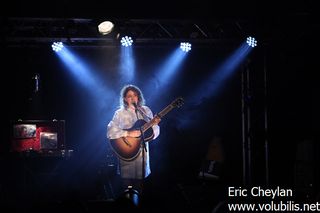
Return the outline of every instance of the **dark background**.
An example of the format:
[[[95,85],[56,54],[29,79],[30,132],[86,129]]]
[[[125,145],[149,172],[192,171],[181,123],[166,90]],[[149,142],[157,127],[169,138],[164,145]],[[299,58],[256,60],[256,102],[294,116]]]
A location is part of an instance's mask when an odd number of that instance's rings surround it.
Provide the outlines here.
[[[147,185],[155,198],[165,203],[170,203],[168,196],[192,207],[207,206],[211,208],[226,196],[226,188],[233,185],[240,186],[244,184],[242,166],[241,89],[241,73],[246,69],[250,70],[252,89],[247,103],[251,110],[251,127],[250,131],[252,147],[252,185],[279,186],[295,189],[295,194],[298,198],[313,201],[319,199],[319,88],[317,78],[318,65],[316,56],[319,32],[315,7],[312,1],[303,3],[278,4],[271,2],[258,4],[250,2],[240,3],[195,2],[182,6],[165,1],[150,3],[130,3],[116,6],[93,6],[92,2],[76,2],[72,1],[56,2],[52,5],[46,2],[19,2],[10,1],[7,7],[3,8],[3,22],[8,17],[63,17],[96,18],[105,16],[118,18],[189,19],[208,21],[230,19],[245,19],[256,24],[254,30],[264,42],[248,55],[248,59],[223,86],[222,92],[195,105],[188,99],[183,107],[169,114],[161,124],[161,135],[150,148],[152,175]],[[32,202],[42,196],[46,200],[64,200],[77,197],[81,200],[90,200],[99,199],[101,186],[108,180],[117,188],[117,180],[105,166],[108,150],[104,127],[110,119],[115,108],[113,103],[101,109],[96,109],[91,95],[68,74],[67,70],[48,46],[31,46],[20,45],[12,47],[3,39],[1,43],[3,59],[2,78],[3,132],[1,140],[2,167],[1,196],[3,203],[23,202],[26,195]],[[10,120],[25,119],[66,120],[66,146],[75,151],[71,159],[39,160],[35,158],[20,161],[12,160],[10,153]],[[169,95],[159,93],[158,102],[150,106],[155,113],[160,110],[173,99],[180,95],[187,97],[212,71],[215,66],[230,54],[234,46],[217,45],[208,47],[195,47],[191,52],[183,67],[179,80],[173,83]],[[221,181],[203,188],[203,183],[196,178],[207,151],[209,141],[215,136],[221,137],[225,159]],[[116,73],[108,72],[106,67],[117,67],[117,60],[104,61],[100,57],[103,53],[113,58],[114,48],[88,48],[84,47],[73,49],[78,55],[97,68],[101,78],[117,94],[121,87]],[[171,51],[173,47],[167,46],[155,48],[144,46],[135,49],[136,61],[136,69],[140,78],[137,85],[143,89],[150,73]],[[32,96],[33,85],[32,77],[35,72],[41,74],[41,90],[37,97]],[[269,184],[266,183],[264,145],[266,139],[269,143]],[[264,112],[266,106],[268,110],[268,132],[264,130]],[[267,74],[267,97],[264,96],[263,81],[264,69]],[[31,108],[35,100],[40,102],[39,109]],[[156,191],[163,196],[156,196]],[[2,30],[4,37],[7,33]]]

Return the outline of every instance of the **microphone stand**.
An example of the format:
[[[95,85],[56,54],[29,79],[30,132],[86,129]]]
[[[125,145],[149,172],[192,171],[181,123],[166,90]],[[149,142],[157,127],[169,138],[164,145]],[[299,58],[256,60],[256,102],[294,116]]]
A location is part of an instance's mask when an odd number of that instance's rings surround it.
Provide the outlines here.
[[[142,145],[143,147],[146,152],[147,152],[146,145],[145,146],[145,141],[144,132],[142,130],[142,126],[140,126],[139,129],[141,133],[141,135],[142,141],[141,139]],[[140,112],[140,115],[141,113],[143,117],[142,111],[140,109],[136,108],[135,110],[137,118],[138,119],[139,119],[138,116],[138,112]]]
[[[139,129],[141,134],[141,138],[142,154],[142,161],[141,165],[142,173],[141,172],[142,176],[142,180],[144,179],[145,175],[145,165],[144,167],[145,161],[144,163],[145,159],[145,151],[147,152],[145,141],[144,134],[142,130],[142,126],[139,127]],[[135,111],[136,115],[138,121],[139,119],[138,114],[138,110],[141,113],[137,106],[135,105],[137,104],[134,104],[135,108]],[[142,187],[143,181],[141,181],[141,189]]]

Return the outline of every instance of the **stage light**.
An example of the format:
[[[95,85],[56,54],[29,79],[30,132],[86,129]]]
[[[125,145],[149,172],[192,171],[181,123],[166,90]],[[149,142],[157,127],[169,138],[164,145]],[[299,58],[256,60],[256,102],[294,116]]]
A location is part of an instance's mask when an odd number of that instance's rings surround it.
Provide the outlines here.
[[[191,44],[187,42],[182,42],[180,43],[180,47],[183,51],[187,52],[191,50]]]
[[[247,38],[247,44],[252,47],[253,47],[257,46],[257,42],[255,38],[250,36],[250,37]]]
[[[133,186],[128,186],[128,187],[124,192],[124,197],[127,199],[131,201],[131,202],[134,206],[138,206],[139,204],[139,192],[136,190],[131,187]]]
[[[128,188],[124,191],[122,195],[118,197],[115,201],[116,201],[116,205],[120,207],[120,209],[129,209],[134,210],[138,208],[140,204],[139,203],[139,195],[138,191],[132,188],[132,186],[128,186]]]
[[[63,46],[63,43],[61,42],[55,42],[51,45],[52,47],[52,49],[56,52],[60,52],[58,51],[62,50]]]
[[[98,26],[98,30],[102,35],[106,35],[110,33],[110,31],[111,33],[114,27],[114,24],[112,22],[108,21],[103,21],[105,22],[101,22]]]
[[[122,46],[129,47],[127,46],[131,46],[133,42],[132,38],[128,36],[124,36],[123,38],[122,36],[120,43],[121,41]]]

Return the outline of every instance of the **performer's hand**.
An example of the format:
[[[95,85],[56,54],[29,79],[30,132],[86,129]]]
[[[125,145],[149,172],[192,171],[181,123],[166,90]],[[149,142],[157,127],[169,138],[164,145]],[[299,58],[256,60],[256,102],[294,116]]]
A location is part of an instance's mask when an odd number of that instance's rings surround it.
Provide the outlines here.
[[[161,119],[160,117],[156,116],[155,115],[154,124],[156,125],[160,123]]]
[[[141,133],[140,130],[131,130],[133,131],[128,131],[128,132],[127,136],[130,137],[140,137]]]

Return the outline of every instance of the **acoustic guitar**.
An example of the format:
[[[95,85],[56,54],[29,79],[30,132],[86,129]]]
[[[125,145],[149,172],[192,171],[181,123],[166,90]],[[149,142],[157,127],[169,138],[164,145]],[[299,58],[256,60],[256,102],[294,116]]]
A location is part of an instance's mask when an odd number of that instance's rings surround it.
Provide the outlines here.
[[[115,139],[110,139],[110,143],[113,150],[117,156],[123,160],[128,161],[134,160],[139,154],[141,150],[140,148],[142,142],[148,142],[152,140],[154,136],[153,129],[152,131],[152,126],[155,125],[155,121],[156,117],[162,118],[168,113],[175,108],[180,108],[184,103],[183,97],[178,97],[162,110],[158,113],[148,122],[142,119],[137,120],[134,125],[130,129],[124,129],[128,131],[135,130],[140,130],[142,134],[140,137],[123,137]]]

